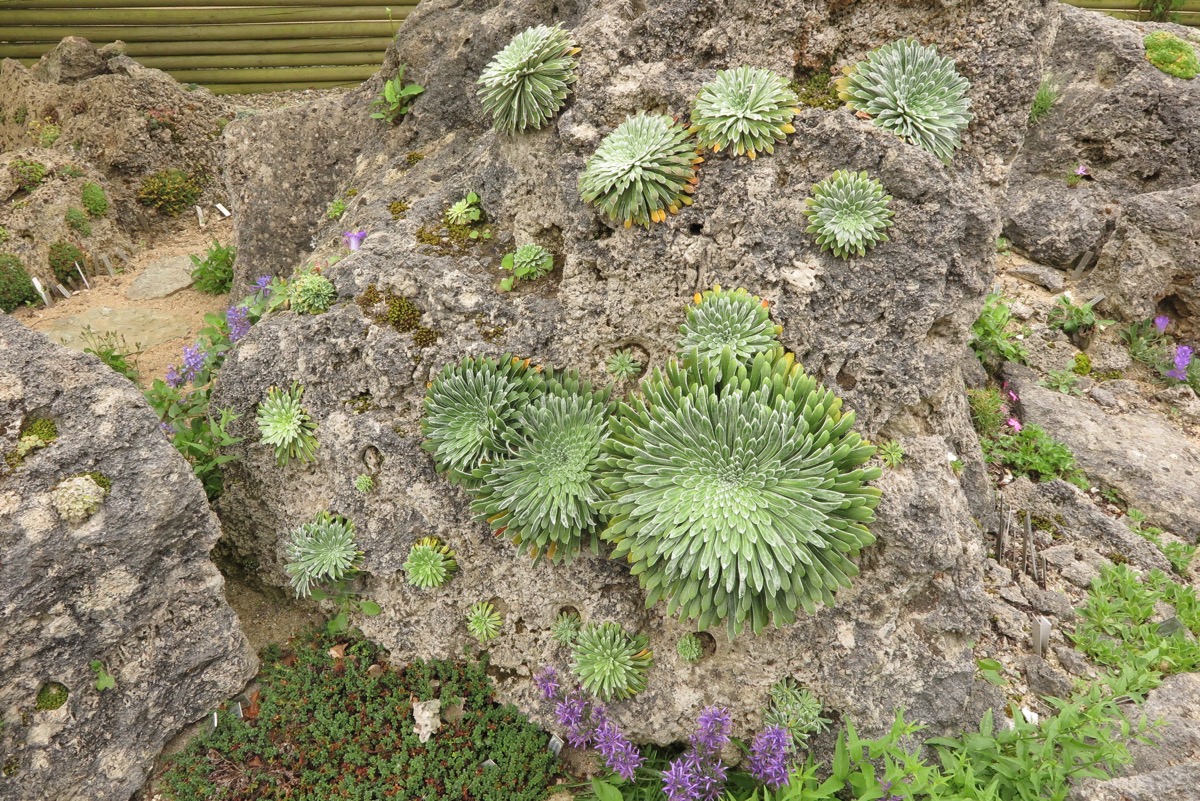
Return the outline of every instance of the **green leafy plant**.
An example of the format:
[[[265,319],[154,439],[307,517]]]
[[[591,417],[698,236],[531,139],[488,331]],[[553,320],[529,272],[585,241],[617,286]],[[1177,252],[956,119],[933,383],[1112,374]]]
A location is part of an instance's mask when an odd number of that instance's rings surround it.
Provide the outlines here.
[[[354,480],[355,489],[362,494],[370,493],[375,487],[375,481],[369,474],[359,474]]]
[[[183,170],[175,169],[168,169],[151,174],[143,180],[137,193],[138,202],[169,216],[177,216],[195,204],[199,198],[202,190],[197,180]]]
[[[309,597],[315,585],[334,585],[354,576],[363,555],[354,542],[354,524],[346,518],[322,511],[312,521],[302,524],[291,532],[287,549],[288,562],[285,568],[297,597]]]
[[[102,692],[106,690],[116,688],[116,683],[115,678],[108,672],[103,662],[96,660],[90,661],[90,666],[96,677],[95,686],[96,690]]]
[[[1004,255],[1009,255],[1011,252],[1011,241],[1002,236],[997,238],[995,249],[997,254]]]
[[[405,84],[403,78],[407,65],[400,64],[396,76],[389,80],[385,81],[382,91],[371,104],[373,111],[370,116],[373,119],[383,120],[390,124],[396,124],[399,119],[410,111],[413,100],[424,92],[424,87],[415,83]]]
[[[75,207],[71,207],[65,212],[64,219],[70,229],[75,233],[81,236],[86,237],[92,235],[92,227],[85,212],[81,209]]]
[[[1069,394],[1081,395],[1082,393],[1076,386],[1080,377],[1071,370],[1063,369],[1065,370],[1050,370],[1041,384],[1063,394]]]
[[[257,422],[263,443],[273,447],[279,467],[285,466],[292,458],[304,462],[315,461],[318,444],[315,432],[317,425],[301,405],[305,388],[294,382],[290,389],[271,386],[265,400],[259,404],[257,411]]]
[[[798,98],[783,78],[766,69],[744,66],[730,70],[719,70],[715,79],[702,86],[691,113],[692,130],[700,146],[717,152],[726,148],[736,155],[746,155],[753,160],[759,152],[772,153],[775,143],[785,141],[787,136],[795,131],[790,120],[800,112]]]
[[[557,26],[538,25],[518,33],[489,63],[477,81],[482,105],[492,116],[494,126],[503,133],[512,134],[529,129],[540,129],[562,107],[575,79],[576,57],[578,52],[568,32]]]
[[[521,360],[506,354],[496,359],[489,357],[464,358],[460,363],[445,366],[427,390],[421,427],[425,438],[423,447],[432,454],[436,468],[453,484],[474,487],[478,481],[472,475],[477,468],[505,455],[507,430],[515,424],[519,414],[542,392],[542,375],[530,368],[528,360]]]
[[[575,640],[572,651],[572,671],[585,689],[604,701],[621,700],[632,697],[646,688],[647,673],[653,665],[653,656],[648,647],[648,639],[643,635],[631,636],[616,622],[590,623],[582,628]]]
[[[482,209],[480,205],[480,196],[474,192],[469,192],[466,196],[450,206],[445,213],[446,222],[451,225],[468,226],[482,219]]]
[[[10,173],[16,181],[18,188],[30,193],[42,183],[47,173],[47,168],[45,164],[39,162],[20,159],[15,159],[8,164]]]
[[[341,198],[337,198],[328,204],[326,213],[326,217],[331,220],[338,220],[343,217],[347,209],[347,204],[345,200]]]
[[[768,706],[764,713],[763,722],[764,727],[777,726],[787,731],[791,736],[796,749],[805,749],[809,737],[824,732],[831,721],[821,716],[822,706],[819,700],[807,689],[800,686],[790,678],[786,678],[770,687]]]
[[[457,568],[454,552],[437,537],[425,537],[414,544],[409,551],[404,566],[408,581],[411,585],[423,589],[440,587],[450,579]]]
[[[606,137],[587,162],[577,184],[583,201],[594,205],[611,220],[624,222],[626,228],[635,223],[647,227],[653,222],[664,222],[668,211],[676,214],[681,205],[690,205],[692,193],[698,180],[695,167],[702,160],[696,155],[695,146],[686,129],[667,116],[639,113],[625,121]]]
[[[506,254],[503,258],[501,264],[502,268],[511,271],[513,275],[502,280],[500,286],[501,291],[511,291],[516,281],[521,280],[533,280],[543,277],[552,271],[554,264],[553,254],[545,248],[536,244],[527,244],[518,247],[516,251]]]
[[[626,348],[614,352],[605,363],[606,370],[613,379],[619,382],[631,379],[640,375],[642,368],[641,363],[633,358],[632,352]]]
[[[1147,35],[1144,40],[1146,57],[1156,68],[1165,73],[1181,79],[1194,79],[1200,72],[1200,61],[1193,46],[1179,37],[1164,31],[1157,31]]]
[[[88,182],[83,184],[81,191],[81,202],[88,215],[94,218],[105,216],[109,209],[109,202],[103,189],[99,184]]]
[[[233,268],[237,250],[231,245],[223,246],[215,239],[202,258],[195,254],[188,256],[194,267],[192,274],[197,290],[211,295],[227,294],[231,289],[234,275]]]
[[[699,620],[699,629],[724,621],[732,638],[748,624],[759,633],[773,616],[777,623],[791,623],[799,607],[813,614],[818,603],[833,604],[833,589],[848,585],[858,569],[850,559],[875,540],[867,529],[880,493],[865,483],[880,476],[880,469],[862,467],[875,451],[851,430],[854,420],[833,393],[803,371],[793,355],[779,347],[740,364],[727,352],[717,361],[672,362],[642,382],[642,395],[618,406],[605,447],[608,454],[602,485],[610,497],[603,509],[610,519],[601,537],[615,545],[612,558],[627,559],[646,592],[649,605],[666,599],[668,613]]]
[[[699,661],[703,654],[703,649],[701,643],[694,633],[684,633],[678,640],[676,650],[680,659],[687,663],[694,663]]]
[[[685,323],[680,327],[679,356],[691,360],[718,361],[727,353],[736,360],[748,361],[758,354],[770,351],[778,346],[778,336],[782,329],[771,321],[768,303],[740,288],[728,292],[717,285],[712,289],[695,295],[691,306],[686,309]]]
[[[141,344],[136,344],[131,348],[126,341],[124,336],[113,331],[95,332],[88,326],[81,331],[81,337],[86,346],[83,351],[96,356],[105,364],[134,383],[139,382],[140,374],[136,360],[143,352]]]
[[[923,46],[913,39],[904,39],[883,46],[868,54],[866,60],[849,69],[847,75],[838,81],[839,96],[852,110],[868,115],[874,124],[929,152],[948,163],[961,144],[961,135],[973,117],[969,110],[972,101],[966,96],[971,84],[957,72],[953,60],[939,55],[935,46]]]
[[[1010,308],[1000,293],[994,292],[986,296],[980,315],[972,326],[970,346],[983,364],[995,366],[1000,362],[1011,362],[1024,364],[1028,357],[1025,346],[1007,330],[1012,319]]]
[[[287,297],[290,309],[299,314],[318,314],[327,311],[337,299],[336,286],[316,269],[306,269],[294,276],[287,286]]]
[[[1177,21],[1178,14],[1173,13],[1184,5],[1185,0],[1138,0],[1137,6],[1139,10],[1147,14],[1149,20],[1160,22]]]
[[[1002,434],[992,439],[984,439],[981,443],[986,461],[1003,465],[1019,475],[1024,475],[1038,481],[1048,481],[1059,477],[1077,483],[1086,481],[1079,472],[1072,453],[1065,445],[1054,439],[1036,424],[1025,424],[1017,433]]]
[[[62,519],[73,524],[83,523],[100,509],[109,491],[108,487],[103,486],[91,475],[86,474],[69,477],[58,483],[51,494],[52,504]]]
[[[905,454],[904,449],[900,442],[893,440],[889,440],[879,445],[879,455],[884,465],[890,468],[897,468],[902,464]]]
[[[43,148],[51,148],[61,135],[61,127],[48,119],[39,123],[31,123],[30,128],[31,133],[37,138],[38,145]]]
[[[1069,335],[1080,333],[1086,333],[1098,325],[1102,327],[1114,324],[1114,320],[1098,319],[1093,310],[1093,303],[1089,302],[1077,304],[1068,296],[1064,294],[1056,298],[1056,304],[1051,310],[1048,316],[1047,323],[1052,328],[1060,330]]]
[[[470,606],[465,616],[468,632],[483,645],[499,636],[503,621],[491,603],[481,601]]]
[[[72,282],[77,278],[78,274],[76,264],[81,268],[87,265],[87,260],[81,250],[73,244],[62,239],[51,244],[48,254],[48,262],[51,269],[58,281],[64,284]]]
[[[6,313],[10,313],[23,305],[36,303],[40,298],[24,265],[18,257],[5,253],[0,253],[0,310]]]
[[[1045,75],[1039,85],[1029,112],[1028,121],[1031,125],[1038,123],[1049,114],[1061,95],[1061,89],[1053,75]]]
[[[470,799],[474,801],[543,801],[558,770],[545,733],[511,705],[495,705],[487,662],[417,661],[407,665],[391,661],[386,651],[354,634],[330,636],[319,632],[306,633],[283,646],[273,645],[264,649],[255,691],[242,704],[240,717],[229,704],[218,713],[216,726],[191,739],[185,750],[169,757],[166,769],[154,784],[166,801],[320,801],[340,796],[349,799]],[[423,743],[414,721],[413,704],[438,699],[443,710],[461,709],[453,723],[445,723]]]
[[[556,380],[540,398],[520,409],[512,427],[505,432],[508,454],[505,458],[483,463],[474,471],[475,499],[471,507],[479,519],[527,550],[534,559],[547,558],[557,563],[577,557],[586,539],[593,552],[598,552],[598,531],[603,522],[599,509],[604,496],[599,484],[602,461],[601,449],[608,436],[609,389],[592,392],[591,387],[568,375],[569,389],[564,389]]]
[[[558,614],[550,630],[552,638],[561,645],[568,647],[572,646],[581,629],[581,621],[579,615],[569,611]]]
[[[1129,508],[1127,512],[1127,522],[1130,530],[1154,544],[1171,563],[1173,571],[1181,576],[1187,576],[1198,547],[1178,540],[1164,541],[1164,530],[1155,526],[1148,525],[1146,516],[1137,509]]]
[[[886,194],[882,184],[868,175],[865,171],[857,173],[843,170],[839,170],[812,188],[812,196],[807,199],[804,212],[809,224],[806,231],[816,235],[816,240],[823,250],[831,250],[836,257],[846,259],[853,255],[864,256],[867,250],[888,239],[884,230],[892,226],[891,196]]]
[[[1147,365],[1159,373],[1163,372],[1171,361],[1171,338],[1156,327],[1151,319],[1130,324],[1120,332],[1120,338],[1126,345],[1132,359]]]

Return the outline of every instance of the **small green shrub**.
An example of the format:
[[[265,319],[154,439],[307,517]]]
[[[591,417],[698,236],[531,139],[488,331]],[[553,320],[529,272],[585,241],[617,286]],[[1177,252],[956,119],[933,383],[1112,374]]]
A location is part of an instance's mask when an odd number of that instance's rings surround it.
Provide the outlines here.
[[[1175,540],[1164,541],[1164,531],[1160,528],[1146,524],[1146,515],[1133,508],[1127,510],[1127,524],[1131,530],[1154,544],[1171,563],[1173,571],[1181,576],[1187,576],[1199,546]]]
[[[81,189],[81,197],[82,203],[89,216],[96,218],[106,215],[109,209],[109,202],[103,189],[98,183],[86,182]]]
[[[338,220],[343,217],[347,209],[347,205],[344,199],[338,198],[328,204],[326,213],[326,217],[331,220]]]
[[[642,368],[641,363],[633,358],[632,352],[626,348],[614,352],[605,363],[606,370],[613,379],[619,382],[631,379],[640,375]]]
[[[58,172],[63,176],[69,178],[83,178],[86,173],[74,164],[68,164],[60,168]]]
[[[61,135],[61,129],[59,125],[47,122],[41,124],[36,127],[36,134],[39,146],[43,148],[51,148]]]
[[[990,388],[988,389],[968,389],[967,394],[970,411],[975,430],[982,436],[994,437],[1004,423],[1003,409],[1005,404],[998,389]]]
[[[1081,352],[1076,354],[1073,360],[1071,369],[1073,373],[1079,376],[1089,376],[1092,372],[1092,365],[1090,357],[1085,353]]]
[[[9,313],[26,304],[36,303],[40,298],[34,286],[31,278],[19,258],[10,254],[0,253],[0,310]]]
[[[822,707],[820,701],[808,689],[798,686],[790,677],[772,685],[769,691],[769,703],[763,719],[764,727],[777,726],[787,731],[792,737],[795,747],[799,749],[805,748],[809,737],[825,730],[831,721],[821,716]]]
[[[898,467],[902,464],[905,454],[904,449],[900,442],[893,440],[889,440],[879,445],[879,455],[883,463],[888,467],[893,469]]]
[[[1064,369],[1065,370],[1049,370],[1044,380],[1039,383],[1044,386],[1064,394],[1071,394],[1082,395],[1081,391],[1075,387],[1079,380],[1079,376],[1072,371]]]
[[[1001,434],[990,440],[984,439],[981,443],[987,461],[1004,465],[1018,475],[1025,475],[1036,481],[1047,481],[1057,478],[1076,481],[1081,481],[1073,455],[1065,445],[1054,439],[1037,424],[1026,424],[1017,432],[1010,434]]]
[[[371,475],[365,474],[359,474],[354,480],[354,486],[357,491],[363,494],[370,493],[375,487],[375,482]]]
[[[513,275],[502,280],[500,286],[500,291],[511,291],[516,281],[524,281],[535,280],[548,274],[553,269],[554,259],[553,254],[545,248],[533,243],[519,246],[516,251],[507,254],[502,258],[501,268],[511,271]]]
[[[195,204],[201,193],[201,187],[195,179],[183,170],[175,169],[168,169],[151,174],[143,180],[137,194],[139,203],[169,216],[177,216]]]
[[[703,650],[700,642],[696,635],[689,632],[681,636],[677,642],[676,652],[681,660],[687,663],[694,663],[699,661],[703,654]]]
[[[997,291],[986,296],[983,308],[976,322],[972,325],[970,346],[984,366],[997,367],[1000,362],[1026,363],[1028,355],[1024,346],[1008,329],[1011,319],[1011,312],[1008,305]]]
[[[1173,13],[1184,5],[1185,0],[1138,0],[1138,6],[1139,10],[1146,13],[1150,21],[1162,22],[1177,21],[1178,15]]]
[[[355,543],[353,523],[346,518],[325,511],[320,513],[311,521],[303,524],[291,532],[287,553],[288,561],[286,568],[297,597],[309,597],[317,585],[331,586],[339,584],[355,575],[362,556]]]
[[[85,267],[87,262],[83,253],[74,244],[60,240],[51,245],[48,254],[48,262],[51,269],[58,281],[64,284],[75,280],[77,276],[76,263],[81,268]]]
[[[65,212],[64,219],[70,229],[80,236],[85,237],[90,236],[92,232],[92,228],[87,216],[83,210],[75,207],[71,207]]]
[[[109,689],[115,688],[116,684],[115,678],[108,672],[103,662],[96,660],[90,661],[90,667],[95,675],[96,680],[94,685],[97,691],[102,692]]]
[[[290,309],[298,314],[318,314],[327,311],[337,299],[337,291],[335,285],[316,270],[308,268],[292,278],[288,285],[287,295]]]
[[[1085,334],[1098,325],[1102,327],[1114,324],[1113,320],[1098,319],[1093,310],[1093,304],[1089,302],[1077,305],[1068,295],[1061,295],[1056,300],[1056,304],[1051,310],[1047,318],[1048,325],[1052,328],[1060,330],[1069,335],[1078,333]]]
[[[19,189],[30,192],[37,188],[43,181],[47,173],[47,167],[40,162],[15,159],[9,165],[10,172],[15,179]]]
[[[406,65],[401,64],[396,75],[385,83],[382,91],[371,104],[373,111],[370,116],[373,119],[383,120],[394,125],[399,119],[410,111],[412,102],[416,97],[424,92],[424,88],[416,83],[405,84],[403,80]]]
[[[118,373],[135,383],[139,381],[140,375],[135,359],[143,352],[139,343],[131,349],[124,337],[113,331],[95,332],[88,326],[83,329],[81,336],[86,346],[84,352],[97,356],[101,361]]]
[[[213,295],[226,294],[231,290],[234,272],[233,268],[237,250],[232,246],[222,246],[216,239],[208,249],[203,258],[194,254],[189,256],[194,268],[192,274],[196,290]]]
[[[648,647],[648,638],[643,635],[631,636],[617,623],[606,622],[601,624],[590,623],[582,628],[573,644],[571,669],[584,688],[604,701],[627,699],[646,689],[647,672],[653,665],[652,654]]]
[[[727,150],[734,155],[746,155],[752,160],[761,152],[772,153],[776,143],[784,142],[795,130],[790,122],[798,112],[799,99],[783,78],[766,69],[744,66],[729,70],[718,70],[715,79],[703,85],[694,103],[691,115],[692,128],[701,147],[717,152]]]
[[[681,326],[678,353],[680,358],[718,362],[726,354],[740,361],[748,361],[758,354],[771,351],[779,345],[778,336],[782,329],[770,319],[769,304],[741,288],[729,291],[716,284],[713,289],[694,295],[693,304],[686,308],[685,321]]]
[[[481,220],[482,214],[479,194],[470,191],[466,196],[450,206],[445,213],[445,220],[449,225],[468,226]]]
[[[1144,40],[1146,57],[1156,68],[1165,73],[1181,79],[1194,79],[1200,72],[1200,63],[1193,45],[1170,33],[1163,31],[1159,31],[1147,35]]]
[[[831,250],[836,257],[846,259],[856,255],[860,257],[879,243],[889,241],[884,229],[892,227],[893,213],[889,207],[892,197],[886,194],[883,185],[867,173],[839,170],[812,188],[812,194],[806,201],[804,214],[809,224],[805,231],[814,235],[822,250]]]

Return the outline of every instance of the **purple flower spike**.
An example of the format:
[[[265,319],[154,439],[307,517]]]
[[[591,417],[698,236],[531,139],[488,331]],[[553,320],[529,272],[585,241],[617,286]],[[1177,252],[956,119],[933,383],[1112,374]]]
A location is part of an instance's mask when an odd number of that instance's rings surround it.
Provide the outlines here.
[[[670,801],[696,801],[700,798],[698,777],[692,769],[691,761],[686,755],[671,762],[669,767],[662,775],[664,792]]]
[[[230,308],[226,314],[226,319],[229,331],[229,335],[231,342],[236,342],[247,334],[250,330],[251,324],[248,318],[249,308],[245,306],[236,306]]]
[[[644,759],[638,750],[613,723],[606,721],[597,727],[594,737],[594,744],[596,749],[604,759],[608,767],[626,780],[633,780],[636,769],[643,764]]]
[[[175,434],[173,426],[169,423],[164,421],[160,423],[160,430],[168,440],[172,439]]]
[[[559,685],[557,674],[553,667],[545,666],[534,678],[534,683],[542,693],[545,699],[549,700],[554,698],[558,694]]]
[[[1187,381],[1188,377],[1187,372],[1192,360],[1194,351],[1191,347],[1184,345],[1177,345],[1174,356],[1174,368],[1166,372],[1167,377],[1180,381]]]
[[[697,729],[692,738],[693,745],[702,750],[717,754],[729,743],[729,736],[731,729],[731,720],[729,712],[725,709],[716,706],[704,709],[699,716],[697,723]]]
[[[343,233],[342,236],[348,248],[351,252],[355,252],[359,250],[367,235],[367,231],[363,230],[357,231],[348,231]]]
[[[165,380],[168,386],[172,388],[178,388],[184,381],[183,377],[175,365],[170,365],[166,372]]]
[[[269,295],[271,291],[270,285],[272,281],[272,276],[264,275],[257,279],[254,285],[255,292],[262,292]]]
[[[1166,330],[1170,322],[1170,317],[1163,315],[1154,318],[1153,323],[1154,326],[1159,333],[1165,333]]]
[[[767,785],[773,790],[777,790],[789,783],[789,771],[792,754],[792,737],[785,728],[777,726],[771,726],[756,735],[751,748],[749,763],[749,771],[755,779]]]
[[[203,351],[198,344],[193,346],[185,346],[183,349],[183,378],[188,381],[194,382],[206,364],[208,356],[207,352]]]

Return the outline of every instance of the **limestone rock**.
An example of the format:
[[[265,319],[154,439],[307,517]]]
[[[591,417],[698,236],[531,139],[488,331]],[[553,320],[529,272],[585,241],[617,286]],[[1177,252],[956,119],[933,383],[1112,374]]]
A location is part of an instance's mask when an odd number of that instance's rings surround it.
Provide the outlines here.
[[[157,262],[146,267],[134,280],[125,293],[128,300],[147,300],[167,297],[192,285],[194,281],[192,277],[193,265],[188,256],[180,256]]]
[[[107,71],[105,60],[88,40],[81,37],[70,36],[65,38],[49,52],[45,54],[32,70],[35,75],[55,83],[72,83],[101,74]]]
[[[255,660],[222,593],[222,578],[208,557],[220,529],[189,466],[158,431],[158,422],[133,386],[94,358],[65,350],[0,314],[0,452],[13,449],[21,426],[33,418],[50,418],[58,428],[57,440],[28,454],[13,470],[0,463],[0,648],[0,751],[6,758],[0,792],[5,798],[65,801],[126,801],[144,781],[165,741],[240,689],[255,670]],[[91,514],[70,524],[55,511],[55,487],[81,476],[94,487],[93,470],[112,483]],[[59,682],[69,690],[66,704],[55,710],[35,710],[38,691],[47,682]],[[116,687],[100,692],[90,662],[99,660],[116,681]]]

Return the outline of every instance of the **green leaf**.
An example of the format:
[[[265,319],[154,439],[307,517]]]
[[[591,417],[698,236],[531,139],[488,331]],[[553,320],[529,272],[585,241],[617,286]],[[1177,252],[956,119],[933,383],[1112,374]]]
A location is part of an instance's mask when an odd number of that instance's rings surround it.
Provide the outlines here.
[[[592,790],[598,801],[624,801],[624,796],[618,788],[607,782],[594,778],[592,780]]]
[[[381,607],[375,602],[368,600],[359,601],[360,612],[367,616],[375,616],[381,614]]]

